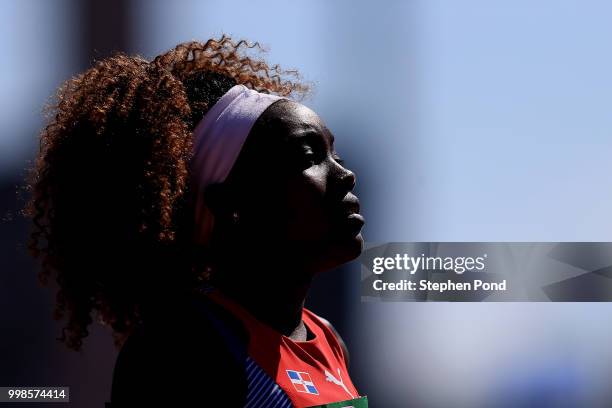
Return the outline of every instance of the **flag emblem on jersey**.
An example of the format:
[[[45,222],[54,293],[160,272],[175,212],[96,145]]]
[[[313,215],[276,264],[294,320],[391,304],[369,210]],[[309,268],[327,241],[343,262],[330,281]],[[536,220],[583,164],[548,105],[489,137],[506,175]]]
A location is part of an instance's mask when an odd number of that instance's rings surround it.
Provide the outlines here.
[[[319,394],[310,376],[307,372],[300,372],[292,370],[286,370],[288,376],[292,383],[294,387],[298,392],[302,392],[317,395]]]

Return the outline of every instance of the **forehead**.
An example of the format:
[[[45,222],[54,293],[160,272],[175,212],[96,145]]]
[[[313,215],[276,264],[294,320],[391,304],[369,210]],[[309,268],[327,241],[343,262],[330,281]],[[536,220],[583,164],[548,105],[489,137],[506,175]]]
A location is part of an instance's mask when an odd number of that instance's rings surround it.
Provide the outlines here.
[[[293,101],[285,100],[277,104],[272,105],[270,115],[274,117],[270,124],[276,134],[287,141],[307,135],[316,135],[333,143],[333,137],[319,116],[313,110],[302,104]]]
[[[278,112],[280,121],[285,123],[287,127],[308,128],[319,128],[322,124],[320,118],[315,112],[306,106],[293,101],[286,101],[285,103],[279,104]]]

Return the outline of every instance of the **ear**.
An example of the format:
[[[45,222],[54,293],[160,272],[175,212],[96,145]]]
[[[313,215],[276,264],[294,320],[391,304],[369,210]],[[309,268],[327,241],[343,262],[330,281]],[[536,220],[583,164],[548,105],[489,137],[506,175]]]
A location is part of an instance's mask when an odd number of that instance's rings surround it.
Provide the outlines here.
[[[206,203],[212,212],[214,217],[218,219],[222,219],[232,212],[233,208],[235,207],[234,202],[233,195],[227,184],[223,183],[216,183],[208,186],[203,193],[205,198]]]

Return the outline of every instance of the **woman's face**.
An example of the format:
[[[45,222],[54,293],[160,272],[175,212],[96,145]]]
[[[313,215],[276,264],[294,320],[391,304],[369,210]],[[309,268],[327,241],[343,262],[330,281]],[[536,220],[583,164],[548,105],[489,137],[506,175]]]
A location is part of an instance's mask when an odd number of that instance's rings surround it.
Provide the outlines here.
[[[346,168],[334,148],[334,138],[317,114],[305,106],[292,101],[282,100],[270,106],[256,122],[227,181],[231,187],[233,208],[240,215],[233,232],[240,236],[241,243],[266,252],[277,252],[281,258],[287,256],[297,264],[305,265],[312,273],[337,266],[356,257],[362,252],[363,240],[360,232],[365,220],[359,213],[359,201],[352,191],[356,181],[355,174]]]

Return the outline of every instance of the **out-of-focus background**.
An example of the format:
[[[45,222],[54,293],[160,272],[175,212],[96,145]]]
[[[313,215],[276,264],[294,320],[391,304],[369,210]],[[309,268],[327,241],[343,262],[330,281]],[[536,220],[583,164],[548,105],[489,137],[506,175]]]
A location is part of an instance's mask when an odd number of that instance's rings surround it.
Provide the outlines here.
[[[27,221],[11,216],[20,204],[15,193],[37,149],[37,133],[43,123],[40,109],[61,82],[89,67],[92,61],[118,50],[152,57],[184,40],[204,40],[223,32],[263,43],[269,48],[268,61],[297,69],[317,86],[313,96],[304,102],[319,113],[337,137],[337,149],[358,175],[358,190],[367,222],[364,232],[367,241],[612,241],[612,23],[612,4],[603,0],[491,1],[482,0],[358,1],[284,1],[38,0],[6,0],[0,10],[0,46],[2,50],[0,77],[0,209],[4,219],[0,225],[0,386],[71,386],[71,407],[96,407],[108,400],[115,356],[109,332],[94,325],[81,353],[69,352],[56,340],[62,325],[51,319],[53,292],[36,286],[36,267],[25,251]],[[360,303],[358,265],[354,263],[320,277],[308,305],[335,323],[351,351],[353,381],[374,407],[595,407],[612,406],[612,303]]]

